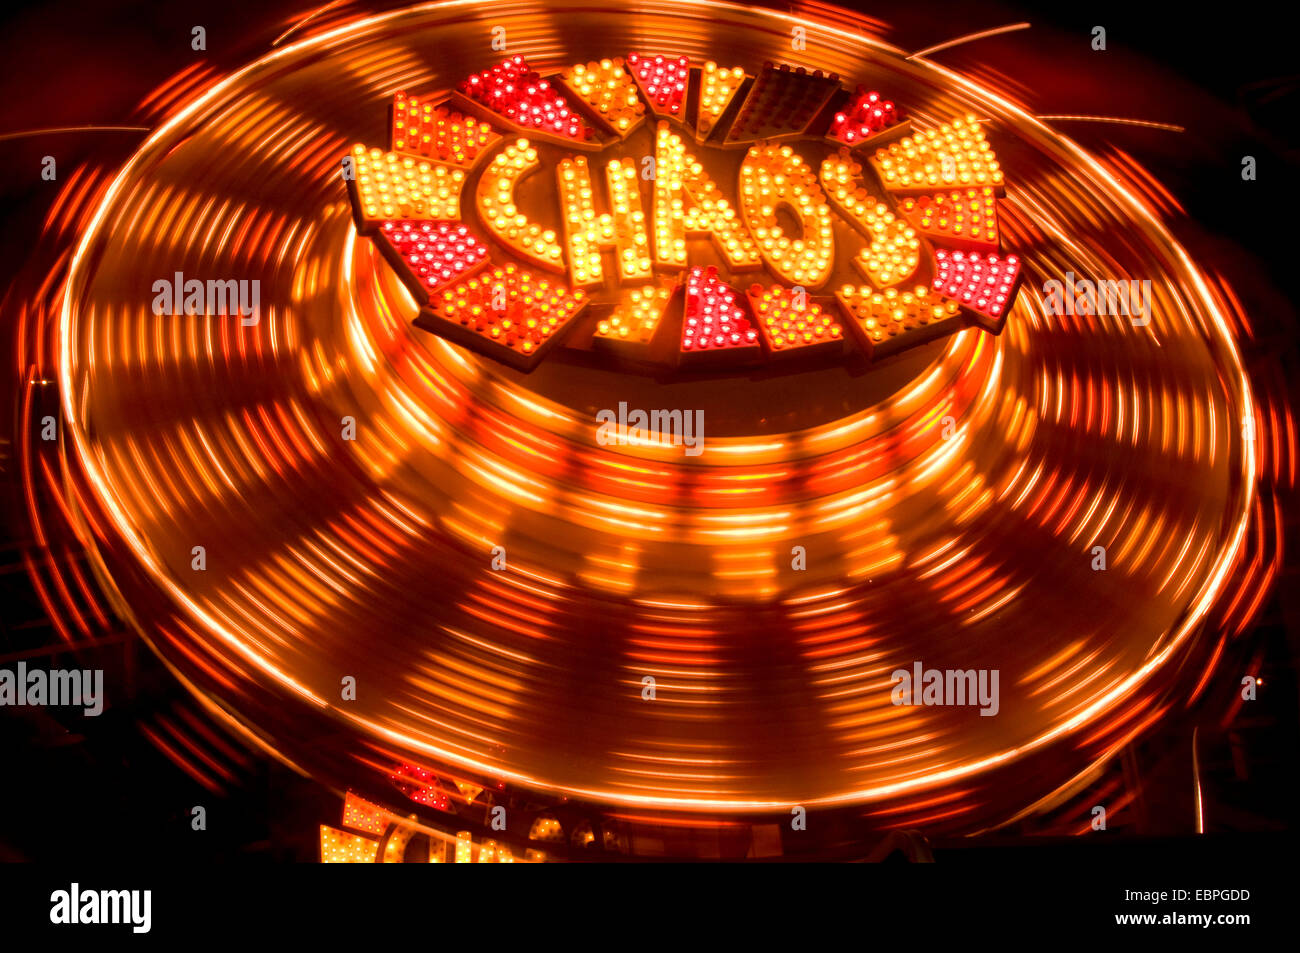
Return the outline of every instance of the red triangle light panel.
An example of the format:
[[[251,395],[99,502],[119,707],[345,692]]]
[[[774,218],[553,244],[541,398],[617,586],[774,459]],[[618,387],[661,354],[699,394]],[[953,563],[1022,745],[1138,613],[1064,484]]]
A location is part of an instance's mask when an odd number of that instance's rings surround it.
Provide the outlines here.
[[[1021,264],[1018,256],[1010,255],[1003,258],[995,255],[937,248],[935,252],[935,272],[932,285],[935,291],[957,301],[973,314],[976,323],[990,330],[1000,330],[1021,278]]]
[[[626,62],[645,98],[657,115],[684,118],[689,75],[689,58],[684,56],[675,57],[671,56],[629,53]]]
[[[384,221],[377,232],[400,261],[402,270],[426,293],[430,293],[475,270],[487,261],[487,249],[458,221]]]
[[[591,139],[592,131],[569,106],[565,99],[552,88],[549,82],[532,71],[524,57],[517,55],[463,81],[458,88],[463,95],[499,114],[522,128],[559,137],[581,143]]]
[[[827,132],[828,136],[850,146],[856,145],[871,139],[901,123],[902,119],[901,110],[891,101],[885,99],[877,92],[859,85],[846,107],[835,114]]]
[[[693,267],[687,277],[681,345],[681,358],[688,361],[714,355],[744,361],[761,356],[761,346],[756,329],[752,326],[739,302],[739,295],[733,288],[718,279],[716,267]]]

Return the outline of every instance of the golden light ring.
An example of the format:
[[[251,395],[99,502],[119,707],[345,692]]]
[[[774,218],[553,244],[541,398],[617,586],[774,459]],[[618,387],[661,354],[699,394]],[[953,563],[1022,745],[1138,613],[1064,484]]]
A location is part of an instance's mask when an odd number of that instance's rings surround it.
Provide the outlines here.
[[[716,437],[717,460],[690,466],[653,448],[619,448],[603,465],[633,468],[599,490],[577,487],[575,456],[600,454],[573,408],[520,386],[518,378],[410,333],[404,364],[392,360],[377,329],[404,329],[386,274],[354,244],[340,204],[315,222],[241,221],[158,183],[158,165],[204,131],[196,121],[245,97],[228,142],[251,151],[246,173],[277,182],[293,170],[303,208],[329,207],[334,182],[324,158],[347,137],[280,114],[258,88],[321,56],[342,61],[335,75],[364,92],[352,115],[371,114],[397,83],[435,82],[410,54],[381,57],[386,38],[483,27],[462,3],[374,16],[287,47],[222,82],[157,130],[115,179],[76,250],[60,321],[60,382],[72,442],[130,555],[215,651],[228,653],[250,679],[241,692],[285,694],[357,728],[357,745],[371,739],[488,777],[598,801],[690,809],[751,810],[882,800],[966,779],[1087,728],[1095,730],[1181,650],[1214,599],[1243,536],[1253,492],[1254,447],[1232,436],[1252,405],[1232,335],[1201,273],[1145,205],[1082,149],[974,82],[860,35],[821,24],[832,45],[810,40],[805,62],[856,79],[859,50],[934,97],[911,105],[923,120],[977,107],[1010,137],[1065,166],[1012,178],[1011,203],[1038,228],[1068,221],[1072,241],[1025,253],[1040,278],[1068,260],[1095,262],[1088,222],[1061,209],[1101,207],[1140,233],[1158,267],[1159,318],[1148,328],[1055,326],[1024,291],[1002,339],[968,333],[925,355],[912,382],[885,401],[808,430]],[[182,337],[95,282],[114,243],[156,250],[179,232],[178,218],[197,265],[257,251],[280,288],[255,334],[208,326]],[[890,709],[887,671],[910,659],[1001,659],[1031,699],[996,732],[960,713]],[[652,4],[636,24],[696,57],[758,59],[787,39],[795,18],[721,3]],[[1068,573],[1079,613],[1117,597],[1088,567],[1087,546],[1115,519],[1112,574],[1126,573],[1144,615],[1098,613],[1031,659],[1016,655],[1062,598],[1034,580],[1044,564]],[[522,575],[467,583],[451,619],[411,593],[385,618],[372,600],[401,598],[379,570],[415,579],[465,561],[497,529]],[[187,539],[233,554],[258,518],[257,496],[285,518],[271,541],[293,541],[248,572],[199,587],[183,573]],[[583,61],[603,51],[558,39],[557,10],[502,5],[512,42],[538,60]],[[331,455],[324,423],[348,405],[372,412],[370,432],[333,471],[312,470]],[[241,384],[190,407],[198,426],[151,434],[161,384],[173,400],[197,384]],[[1142,450],[1135,469],[1064,458],[1073,433]],[[385,689],[382,702],[335,703],[335,677],[347,671]],[[806,577],[781,581],[792,543],[832,554]],[[1100,654],[1090,677],[1052,694],[1052,665]],[[1153,448],[1215,481],[1203,496],[1188,492]],[[251,134],[262,116],[299,145],[263,151]],[[602,641],[572,627],[598,608],[619,622]],[[661,673],[661,707],[639,701],[639,674]],[[352,508],[307,506],[308,489],[341,491]],[[959,411],[959,438],[942,441],[937,408]],[[195,515],[224,482],[221,525]],[[471,397],[476,429],[446,403],[447,393]],[[604,53],[633,28],[613,23],[597,33]],[[565,543],[544,517],[582,528],[582,544]],[[518,464],[527,458],[561,468],[537,478]],[[329,298],[329,330],[296,314],[322,315],[320,298]],[[221,181],[212,162],[193,168],[202,184]],[[1018,549],[993,517],[1017,518]],[[836,472],[871,475],[865,486],[835,482]],[[1176,527],[1192,542],[1163,555]],[[674,570],[684,564],[699,574],[696,591]],[[932,604],[899,608],[918,591]],[[136,259],[137,275],[167,274]],[[397,622],[424,630],[405,640]]]

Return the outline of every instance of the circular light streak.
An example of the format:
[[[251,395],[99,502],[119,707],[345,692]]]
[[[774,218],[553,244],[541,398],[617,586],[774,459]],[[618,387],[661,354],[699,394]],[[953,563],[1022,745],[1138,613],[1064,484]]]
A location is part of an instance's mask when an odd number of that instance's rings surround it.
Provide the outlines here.
[[[154,132],[108,188],[73,256],[61,315],[59,382],[73,448],[119,539],[101,555],[115,586],[145,607],[160,593],[171,611],[137,618],[152,646],[192,684],[293,760],[331,777],[364,773],[381,750],[420,757],[480,779],[609,804],[734,812],[893,801],[944,788],[972,818],[1012,810],[1101,757],[1154,691],[1168,688],[1241,543],[1254,490],[1255,450],[1239,431],[1252,403],[1230,329],[1203,275],[1145,203],[1094,158],[992,90],[856,32],[818,23],[801,61],[884,91],[930,129],[970,113],[988,119],[1007,173],[1007,230],[1028,277],[998,338],[967,330],[855,382],[842,368],[797,378],[796,394],[764,380],[650,387],[607,371],[543,365],[528,378],[409,327],[415,304],[384,260],[356,238],[337,176],[337,157],[369,130],[396,89],[443,90],[495,60],[457,2],[369,17],[285,47],[216,85]],[[637,14],[584,10],[586,30],[569,30],[560,4],[492,10],[529,62],[562,70],[659,37],[693,60],[781,60],[795,17],[726,3],[651,4]],[[711,430],[699,461],[665,445],[599,446],[592,415],[624,391],[641,406],[704,406]],[[1047,315],[1034,287],[1063,271],[1151,278],[1156,308],[1152,321]],[[260,324],[153,316],[147,287],[172,272],[262,280]],[[888,675],[917,661],[929,667],[999,668],[1004,692],[1000,717],[982,720],[971,709],[893,707]],[[1037,752],[1073,750],[1073,759],[1037,764],[1031,789],[974,790],[982,774]],[[958,169],[961,189],[995,184],[1003,168]],[[342,676],[358,678],[357,701],[337,701]],[[190,571],[191,546],[206,546],[208,570]],[[1107,547],[1108,571],[1091,571],[1089,549]],[[510,568],[491,572],[490,550],[503,544]],[[792,546],[807,548],[808,569],[790,570]],[[656,702],[640,700],[645,674],[658,681]],[[338,436],[346,416],[359,426],[354,442]],[[1123,249],[1103,241],[1119,228],[1132,238]]]

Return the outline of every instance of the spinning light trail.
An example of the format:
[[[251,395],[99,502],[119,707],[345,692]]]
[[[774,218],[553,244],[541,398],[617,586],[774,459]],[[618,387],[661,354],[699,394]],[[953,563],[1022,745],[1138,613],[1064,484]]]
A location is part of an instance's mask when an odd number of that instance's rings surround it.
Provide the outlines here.
[[[417,804],[433,824],[440,799],[489,790],[681,825],[781,820],[794,805],[878,815],[881,823],[966,831],[1013,816],[1104,760],[1207,670],[1201,622],[1241,596],[1230,585],[1255,503],[1256,447],[1242,432],[1253,411],[1224,298],[1130,182],[1000,94],[858,30],[727,4],[691,0],[625,11],[514,3],[468,20],[458,2],[358,19],[296,40],[179,104],[96,199],[67,272],[52,339],[66,433],[67,501],[95,548],[96,584],[214,713],[321,779]],[[855,252],[878,236],[875,263],[856,263],[797,304],[783,275],[756,269],[763,244],[735,229],[740,164],[784,116],[833,116],[835,88],[881,92],[848,111],[784,186],[826,192],[837,218],[808,217]],[[725,366],[659,380],[603,356],[666,334],[684,348],[705,332],[762,355],[783,341],[809,354],[761,375]],[[262,320],[157,316],[149,308],[151,281],[176,272],[260,280]],[[1001,713],[890,704],[890,672],[922,661],[929,668],[999,669]],[[617,405],[702,408],[710,436],[699,458],[663,444],[599,445],[593,415]],[[633,201],[610,208],[602,136],[632,171],[654,140],[676,157],[704,153],[710,136],[731,164],[723,194],[709,193],[685,158],[659,163],[657,182],[638,181],[651,248],[634,244]],[[1062,273],[1152,280],[1152,319],[1048,314],[1037,288]],[[537,134],[492,123],[503,85],[483,23],[502,24]],[[369,221],[405,219],[414,230],[359,236],[338,160],[363,141],[354,158],[395,185],[357,194]],[[582,155],[599,204],[567,223],[556,201],[560,157]],[[578,247],[605,258],[602,281],[636,278],[598,313],[564,264]],[[382,243],[425,256],[433,335]],[[550,308],[551,324],[490,306],[497,280]],[[424,167],[390,156],[383,122],[400,89],[396,115]],[[866,342],[872,366],[825,358],[843,331]],[[877,144],[879,101],[906,108],[904,135]],[[955,182],[929,160],[945,140],[971,150]],[[814,243],[786,261],[814,280],[830,267]],[[465,348],[470,334],[510,341],[507,364]],[[984,268],[999,281],[994,298],[965,297]],[[378,846],[330,836],[330,851],[373,855]],[[822,162],[857,137],[867,142],[819,178]],[[787,48],[793,23],[810,23],[806,51]],[[957,321],[954,300],[984,315],[983,329]],[[638,111],[614,65],[652,98]],[[930,261],[917,234],[954,252]],[[875,174],[888,194],[852,197]],[[777,65],[804,67],[792,93]],[[341,699],[342,679],[356,678],[356,700]]]

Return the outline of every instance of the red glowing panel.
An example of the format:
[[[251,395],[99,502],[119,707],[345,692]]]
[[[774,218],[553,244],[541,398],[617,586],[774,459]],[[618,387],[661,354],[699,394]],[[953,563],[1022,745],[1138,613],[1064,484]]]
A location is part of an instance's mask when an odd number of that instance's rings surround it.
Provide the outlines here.
[[[433,316],[441,322],[441,330],[454,340],[517,367],[531,368],[568,327],[572,319],[587,304],[587,297],[582,290],[570,291],[558,282],[522,270],[510,263],[461,282],[435,296],[429,305]]]
[[[986,186],[917,197],[906,197],[900,200],[900,208],[906,218],[919,230],[940,239],[952,247],[980,251],[997,251],[999,244],[996,210],[997,200],[994,189]]]
[[[593,133],[570,108],[562,96],[555,92],[550,83],[531,70],[524,58],[517,55],[481,73],[472,75],[457,87],[461,93],[504,117],[517,126],[578,142],[586,142]]]
[[[724,354],[739,356],[743,359],[755,357],[761,354],[761,347],[756,330],[751,325],[738,301],[737,291],[718,279],[716,267],[695,267],[690,270],[686,284],[686,297],[681,344],[682,358],[688,358],[693,355]]]
[[[932,285],[936,291],[958,301],[976,315],[982,326],[993,324],[1000,328],[1018,285],[1021,270],[1019,257],[1012,255],[1002,258],[994,254],[984,254],[938,248],[935,252],[935,272]]]
[[[768,62],[757,77],[725,139],[725,143],[741,143],[770,138],[786,137],[804,134],[840,88],[837,74],[824,75],[819,69],[809,74],[803,67],[795,68],[783,63],[778,67]]]
[[[449,801],[445,793],[440,790],[437,780],[431,772],[418,766],[402,763],[389,777],[390,782],[412,801],[444,811],[449,809]]]
[[[652,110],[658,115],[680,118],[685,115],[689,72],[689,59],[684,56],[677,57],[631,53],[627,56],[627,64]]]
[[[774,285],[766,289],[756,282],[748,290],[748,298],[759,329],[773,357],[842,351],[843,346],[843,329],[839,322],[806,294],[780,285]]]
[[[827,133],[829,137],[851,146],[859,144],[899,125],[902,119],[901,111],[893,102],[883,99],[878,92],[869,90],[859,85],[846,107],[834,115]]]
[[[490,149],[500,137],[487,123],[406,95],[400,91],[395,94],[392,113],[392,147],[394,151],[414,154],[464,168],[470,168],[478,157]]]
[[[487,250],[461,223],[453,221],[384,221],[377,232],[394,253],[401,270],[406,271],[417,286],[427,294],[472,272],[486,262]]]

